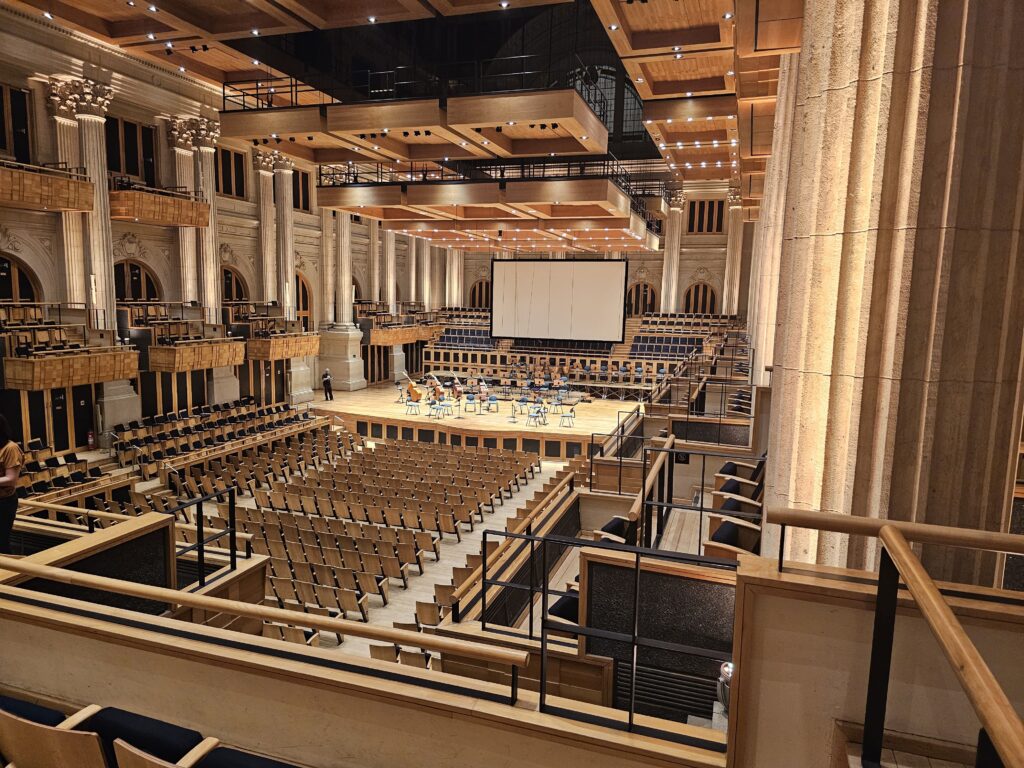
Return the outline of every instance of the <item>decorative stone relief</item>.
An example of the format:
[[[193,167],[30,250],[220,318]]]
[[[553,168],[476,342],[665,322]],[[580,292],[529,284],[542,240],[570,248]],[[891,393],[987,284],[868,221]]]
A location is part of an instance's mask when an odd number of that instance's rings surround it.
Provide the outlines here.
[[[0,225],[0,251],[6,251],[12,253],[17,253],[21,251],[22,245],[18,237],[6,227]]]
[[[149,259],[149,254],[148,250],[141,240],[135,233],[127,232],[114,242],[113,249],[113,253],[115,261],[120,261],[128,258],[145,262]]]

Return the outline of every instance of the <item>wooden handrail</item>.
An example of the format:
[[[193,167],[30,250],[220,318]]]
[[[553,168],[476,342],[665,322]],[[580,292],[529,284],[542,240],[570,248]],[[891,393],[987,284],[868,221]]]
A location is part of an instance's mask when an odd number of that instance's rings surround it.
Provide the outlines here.
[[[666,462],[669,455],[668,451],[659,451],[654,461],[648,469],[648,473],[639,491],[626,516],[631,520],[637,520],[643,507],[644,501],[648,492],[652,489],[662,466]],[[670,449],[674,446],[675,439],[674,435],[669,435],[662,448]]]
[[[879,536],[948,661],[996,749],[1008,765],[1021,765],[1017,761],[1024,753],[1024,724],[993,674],[919,560],[911,549],[907,539],[895,525],[882,525]]]
[[[0,569],[79,587],[94,589],[160,602],[287,624],[373,640],[443,652],[455,653],[482,661],[509,665],[522,668],[527,666],[530,653],[477,644],[471,644],[431,634],[375,626],[346,619],[332,618],[227,599],[181,592],[171,589],[140,584],[48,566],[34,564],[23,560],[0,555]]]
[[[909,541],[937,544],[1015,554],[1024,554],[1024,536],[1020,535],[958,528],[950,526],[871,518],[788,508],[768,508],[765,519],[767,523],[872,537],[879,537],[882,528],[889,526],[896,529]]]
[[[117,521],[131,520],[134,516],[117,513],[112,513],[62,505],[21,499],[18,506],[43,510],[59,512],[67,514],[84,515],[96,518]]]

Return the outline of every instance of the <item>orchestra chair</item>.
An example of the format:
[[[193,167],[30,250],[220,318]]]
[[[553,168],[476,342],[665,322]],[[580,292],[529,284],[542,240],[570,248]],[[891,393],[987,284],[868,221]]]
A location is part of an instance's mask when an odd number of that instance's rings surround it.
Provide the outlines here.
[[[527,426],[540,426],[541,420],[542,410],[540,406],[530,406],[528,416],[526,422]]]
[[[405,402],[406,410],[406,415],[420,415],[420,407],[419,402],[410,399]]]
[[[479,405],[475,395],[469,392],[466,396],[466,401],[462,409],[464,413],[468,413],[472,409],[473,412],[478,412],[478,407]]]
[[[561,427],[574,427],[575,411],[575,405],[566,412],[562,412],[560,416],[559,425]]]
[[[445,397],[439,404],[441,408],[444,415],[454,415],[453,402],[451,398]]]
[[[488,397],[487,404],[487,410],[497,412],[499,409],[499,402],[497,396],[492,394]]]

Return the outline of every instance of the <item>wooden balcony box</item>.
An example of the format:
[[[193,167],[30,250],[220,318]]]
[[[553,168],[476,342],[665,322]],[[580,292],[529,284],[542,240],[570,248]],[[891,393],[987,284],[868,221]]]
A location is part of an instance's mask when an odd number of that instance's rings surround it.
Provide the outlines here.
[[[61,170],[0,161],[0,207],[40,211],[92,211],[94,202],[94,184],[82,174]]]
[[[190,227],[208,227],[210,218],[210,205],[191,196],[182,194],[143,189],[126,189],[110,191],[110,205],[111,219],[161,226]]]
[[[305,334],[285,334],[262,338],[248,340],[246,347],[246,358],[252,360],[263,360],[267,361],[288,359],[319,354],[320,344],[320,334],[311,333]]]
[[[243,363],[246,353],[246,342],[240,339],[220,338],[198,341],[180,342],[176,344],[163,346],[157,345],[149,347],[149,371],[174,373],[237,366]]]
[[[137,378],[139,354],[137,350],[113,347],[83,349],[75,353],[46,354],[29,357],[8,357],[4,359],[4,371],[5,387],[9,389],[37,391],[56,388]]]
[[[419,341],[431,341],[440,335],[441,327],[432,325],[410,325],[382,328],[372,328],[370,334],[370,345],[387,346],[402,345]]]

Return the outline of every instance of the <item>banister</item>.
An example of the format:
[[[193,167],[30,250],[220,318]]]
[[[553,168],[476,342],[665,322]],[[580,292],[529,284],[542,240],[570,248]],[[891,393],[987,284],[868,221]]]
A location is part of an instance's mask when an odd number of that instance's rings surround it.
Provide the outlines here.
[[[775,507],[766,510],[765,523],[879,538],[882,529],[887,526],[897,529],[909,541],[944,545],[1015,554],[1024,554],[1024,536],[1013,534],[965,529],[947,526],[913,522],[859,517],[808,510]]]
[[[93,517],[97,519],[102,519],[118,521],[133,519],[133,516],[118,513],[114,513],[92,510],[84,508],[34,501],[27,499],[21,499],[18,506],[42,510],[59,512],[67,514],[81,515]]]
[[[907,539],[896,525],[883,524],[878,535],[881,540],[953,670],[992,742],[1008,765],[1021,765],[1017,761],[1024,753],[1024,724],[988,666],[917,557],[911,549]]]
[[[443,652],[449,652],[483,661],[526,668],[530,653],[477,644],[467,643],[431,634],[376,626],[339,618],[333,618],[227,599],[181,592],[172,589],[140,584],[53,567],[30,563],[22,559],[0,556],[0,569],[75,586],[101,590],[154,601],[315,629],[350,636]]]

